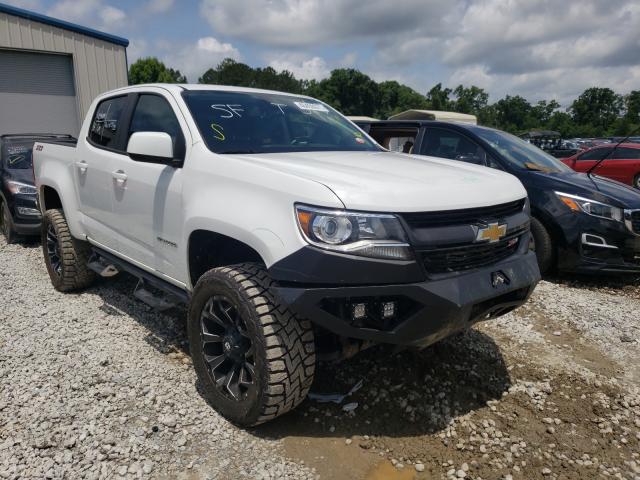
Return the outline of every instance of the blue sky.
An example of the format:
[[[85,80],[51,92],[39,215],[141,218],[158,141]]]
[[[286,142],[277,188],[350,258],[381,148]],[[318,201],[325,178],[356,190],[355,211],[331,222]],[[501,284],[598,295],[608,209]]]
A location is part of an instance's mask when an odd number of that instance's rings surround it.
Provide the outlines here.
[[[356,67],[379,81],[393,79],[409,85],[423,94],[439,81],[450,87],[474,84],[487,89],[493,102],[506,94],[526,96],[530,101],[555,98],[564,106],[589,86],[607,86],[623,94],[640,87],[640,2],[635,0],[528,0],[215,0],[3,0],[10,4],[122,36],[131,40],[128,55],[130,62],[143,56],[157,56],[168,65],[181,70],[192,81],[227,56],[255,66],[270,65],[277,69],[288,69],[298,77],[322,79],[337,67]]]

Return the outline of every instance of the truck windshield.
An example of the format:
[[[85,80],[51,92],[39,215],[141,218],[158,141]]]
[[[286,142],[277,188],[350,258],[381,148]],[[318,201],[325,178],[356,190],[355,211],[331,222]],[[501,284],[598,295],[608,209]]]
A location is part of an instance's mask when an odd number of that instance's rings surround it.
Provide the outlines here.
[[[318,101],[306,97],[256,92],[242,92],[203,90],[183,92],[183,97],[209,149],[220,154],[265,153],[326,151],[381,151],[380,147],[366,137],[361,131],[333,109]]]
[[[473,127],[473,131],[498,151],[505,160],[518,168],[549,173],[556,173],[573,171],[570,168],[555,158],[534,145],[530,144],[515,136],[508,133],[480,127]]]
[[[10,143],[3,145],[1,155],[6,169],[32,169],[32,154],[33,142],[27,143]]]

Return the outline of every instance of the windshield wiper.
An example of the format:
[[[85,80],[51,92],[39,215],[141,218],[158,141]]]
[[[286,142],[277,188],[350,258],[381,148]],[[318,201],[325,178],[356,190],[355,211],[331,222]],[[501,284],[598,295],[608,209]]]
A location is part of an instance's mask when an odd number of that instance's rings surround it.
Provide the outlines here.
[[[229,151],[216,152],[219,154],[252,154],[257,153],[256,151],[252,150],[227,150]]]
[[[640,130],[640,125],[629,134],[629,135],[616,144],[614,148],[609,151],[604,157],[596,162],[586,173],[589,175],[604,161],[613,155],[613,154],[620,145],[626,142],[629,138]]]

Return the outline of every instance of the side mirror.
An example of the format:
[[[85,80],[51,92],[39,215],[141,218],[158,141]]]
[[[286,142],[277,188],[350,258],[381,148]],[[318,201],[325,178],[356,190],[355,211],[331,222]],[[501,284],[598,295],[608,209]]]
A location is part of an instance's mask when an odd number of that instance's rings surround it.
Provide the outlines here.
[[[130,137],[127,148],[127,152],[132,159],[141,161],[161,163],[176,166],[182,162],[174,159],[173,141],[170,135],[164,132],[135,132]]]

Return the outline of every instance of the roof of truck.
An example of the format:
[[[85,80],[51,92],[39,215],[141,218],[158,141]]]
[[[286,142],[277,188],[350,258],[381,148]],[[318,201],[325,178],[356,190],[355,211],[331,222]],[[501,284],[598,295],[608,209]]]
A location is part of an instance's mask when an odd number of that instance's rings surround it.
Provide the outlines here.
[[[146,84],[140,84],[132,85],[108,92],[104,94],[110,94],[117,91],[121,91],[134,90],[138,88],[152,87],[156,87],[171,91],[174,93],[178,94],[182,91],[228,91],[250,93],[262,93],[301,97],[320,101],[306,95],[270,90],[225,85],[205,84],[184,84],[162,83],[150,83]]]
[[[477,124],[477,119],[475,115],[465,114],[456,112],[429,110],[410,109],[389,117],[389,120],[437,120],[459,122],[464,123]]]

